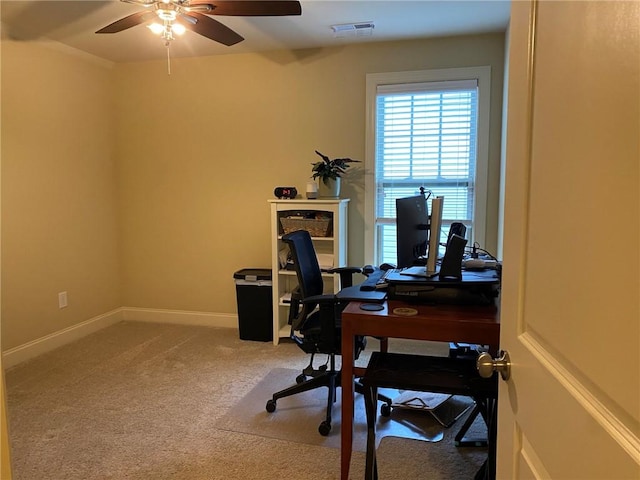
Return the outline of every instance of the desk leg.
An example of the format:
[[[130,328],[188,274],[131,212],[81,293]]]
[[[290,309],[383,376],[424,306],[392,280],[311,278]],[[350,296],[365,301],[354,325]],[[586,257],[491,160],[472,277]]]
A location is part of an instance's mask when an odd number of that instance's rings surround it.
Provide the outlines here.
[[[488,471],[487,478],[490,480],[495,480],[496,476],[497,441],[497,405],[498,399],[491,399],[489,402],[489,415],[490,419],[489,432],[490,440],[488,456],[488,464],[487,462]]]
[[[497,399],[486,399],[486,415],[485,420],[487,424],[488,432],[488,454],[487,458],[475,476],[473,480],[495,480],[496,478],[497,435]]]
[[[342,355],[341,388],[342,393],[341,402],[341,480],[348,480],[349,476],[350,463],[352,450],[353,430],[354,402],[354,384],[353,369],[355,360],[354,343],[354,335],[352,329],[348,326],[349,322],[342,321],[342,339],[341,351]]]

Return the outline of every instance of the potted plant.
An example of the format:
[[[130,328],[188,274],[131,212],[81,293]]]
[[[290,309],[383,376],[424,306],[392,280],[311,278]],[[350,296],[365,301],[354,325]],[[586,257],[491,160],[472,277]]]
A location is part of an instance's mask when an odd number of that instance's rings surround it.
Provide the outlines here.
[[[321,153],[315,150],[315,153],[321,157],[322,161],[316,162],[312,164],[312,178],[321,180],[318,183],[318,192],[320,197],[331,198],[338,198],[340,191],[340,180],[350,166],[350,163],[355,163],[361,161],[348,158],[340,158],[332,159]]]

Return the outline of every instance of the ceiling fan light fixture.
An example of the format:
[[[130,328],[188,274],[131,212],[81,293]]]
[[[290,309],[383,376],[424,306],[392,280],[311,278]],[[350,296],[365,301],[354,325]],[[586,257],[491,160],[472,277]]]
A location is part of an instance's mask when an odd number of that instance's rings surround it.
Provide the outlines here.
[[[177,14],[175,10],[172,10],[158,9],[156,13],[160,19],[164,21],[171,22],[175,21],[177,17]]]
[[[153,33],[158,35],[162,34],[164,30],[164,26],[158,23],[155,22],[150,24],[149,23],[148,27]]]
[[[167,49],[167,54],[169,59],[169,47],[175,35],[181,35],[187,29],[202,36],[227,46],[232,46],[244,40],[244,38],[226,25],[210,17],[215,15],[228,16],[280,16],[301,15],[301,6],[299,0],[279,0],[275,1],[267,0],[162,0],[121,0],[122,2],[134,4],[147,8],[151,7],[153,11],[139,11],[126,16],[96,31],[95,34],[110,34],[117,33],[145,23],[156,34],[162,38]],[[148,25],[148,22],[153,22],[154,17],[157,17],[155,24]]]
[[[178,35],[182,35],[185,33],[186,29],[187,28],[183,25],[179,23],[175,23],[171,25],[171,29],[174,34]]]

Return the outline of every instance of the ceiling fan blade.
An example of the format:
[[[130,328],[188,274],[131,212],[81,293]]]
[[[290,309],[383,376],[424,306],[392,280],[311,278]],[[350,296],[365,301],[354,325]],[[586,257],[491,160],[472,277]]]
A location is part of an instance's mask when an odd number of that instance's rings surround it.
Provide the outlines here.
[[[243,16],[278,16],[301,15],[301,6],[299,1],[291,0],[206,0],[200,1],[196,0],[192,0],[189,5],[196,5],[200,3],[204,3],[212,5],[215,9],[208,15]]]
[[[228,27],[217,21],[205,15],[194,12],[184,15],[195,18],[198,21],[194,24],[187,22],[183,23],[184,27],[194,32],[225,45],[230,46],[240,42],[244,40],[244,38]]]
[[[127,29],[138,25],[156,16],[153,11],[141,11],[143,12],[138,12],[125,17],[109,25],[108,25],[97,31],[94,33],[117,33]]]

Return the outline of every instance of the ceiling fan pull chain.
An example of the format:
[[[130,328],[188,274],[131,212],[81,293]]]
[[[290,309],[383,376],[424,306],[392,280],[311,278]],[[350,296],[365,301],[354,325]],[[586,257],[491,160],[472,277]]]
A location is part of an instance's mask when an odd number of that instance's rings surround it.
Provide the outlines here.
[[[172,74],[171,73],[170,53],[170,42],[168,42],[166,43],[167,53],[167,63],[168,75]]]

